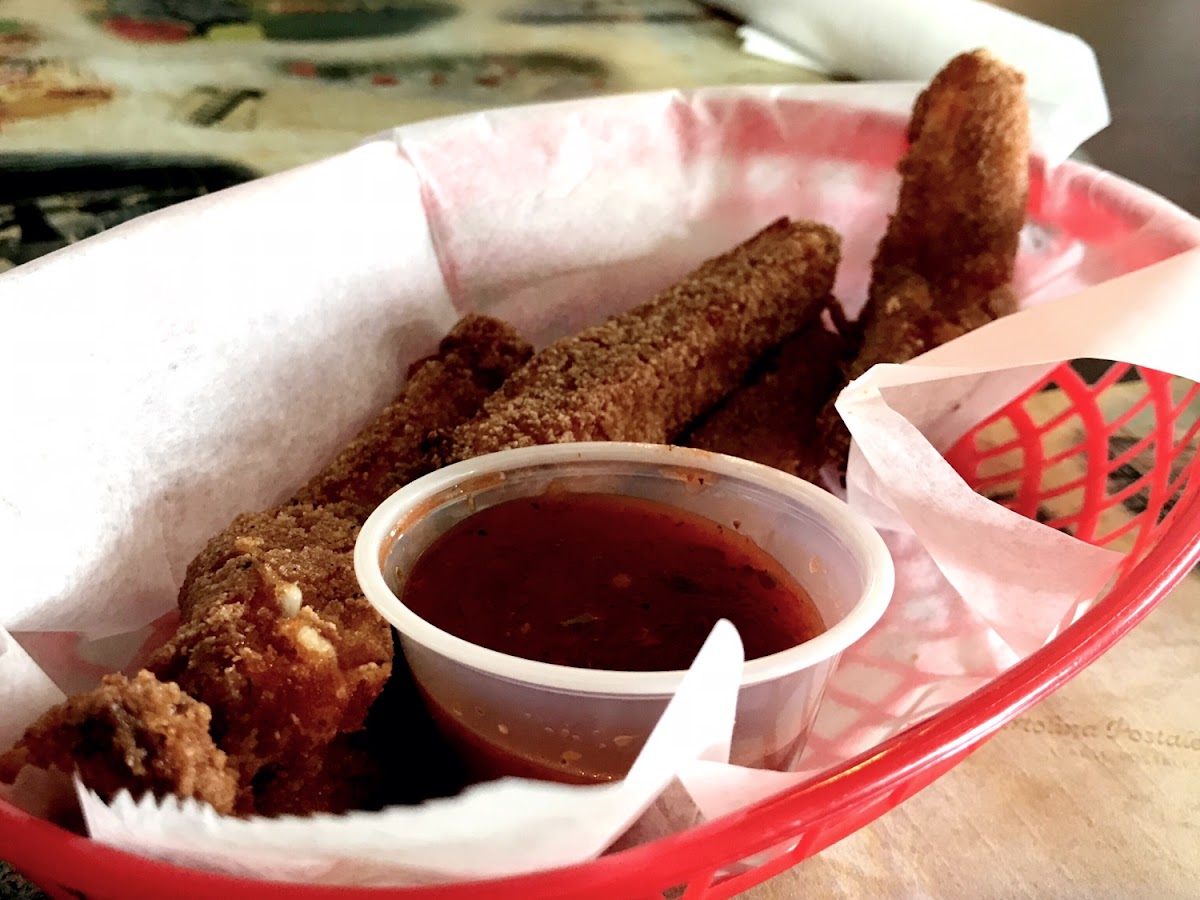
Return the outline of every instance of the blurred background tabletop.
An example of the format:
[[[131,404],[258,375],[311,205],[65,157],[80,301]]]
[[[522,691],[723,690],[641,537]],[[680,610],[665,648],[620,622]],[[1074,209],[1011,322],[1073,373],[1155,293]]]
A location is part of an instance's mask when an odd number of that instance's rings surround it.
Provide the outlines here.
[[[734,20],[688,0],[64,0],[0,0],[0,272],[155,208],[338,152],[375,132],[406,122],[493,106],[667,87],[819,80],[812,72],[743,54]],[[1200,695],[1200,587],[1194,575],[1120,646],[929,789],[815,859],[749,893],[756,900],[799,897],[1200,897],[1200,818],[1195,813],[1200,760],[1200,714],[1187,698]],[[1097,50],[1113,112],[1113,125],[1084,146],[1081,155],[1200,214],[1200,79],[1196,79],[1195,0],[1005,0],[1001,5],[1080,35]],[[0,898],[40,896],[0,863]]]
[[[493,106],[667,87],[819,80],[812,72],[742,53],[736,31],[739,23],[692,0],[245,0],[0,0],[0,271],[151,209],[338,152],[392,125]],[[1003,0],[1010,8],[1080,34],[1096,48],[1112,104],[1114,125],[1088,143],[1083,152],[1098,164],[1148,186],[1195,212],[1200,211],[1200,184],[1193,177],[1200,140],[1200,91],[1192,75],[1190,0]]]

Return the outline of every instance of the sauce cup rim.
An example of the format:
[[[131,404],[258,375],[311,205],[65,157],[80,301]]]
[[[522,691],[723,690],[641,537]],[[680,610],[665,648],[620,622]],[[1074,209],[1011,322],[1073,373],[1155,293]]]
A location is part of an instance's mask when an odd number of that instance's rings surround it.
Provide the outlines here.
[[[667,445],[624,442],[582,442],[534,446],[501,451],[444,467],[415,480],[387,498],[367,519],[355,543],[354,564],[359,584],[371,603],[405,638],[459,664],[497,678],[546,689],[587,695],[668,696],[676,691],[685,671],[632,672],[586,669],[529,660],[482,647],[438,628],[409,609],[388,585],[381,566],[402,530],[397,525],[414,516],[419,517],[442,505],[429,501],[473,480],[485,485],[491,476],[522,469],[585,461],[661,465],[665,470],[687,468],[717,476],[734,477],[763,487],[803,506],[862,562],[864,587],[856,603],[843,618],[817,636],[792,648],[746,662],[740,687],[772,681],[837,656],[867,633],[885,612],[894,588],[894,563],[883,539],[865,519],[834,495],[795,476],[758,463],[705,450]]]

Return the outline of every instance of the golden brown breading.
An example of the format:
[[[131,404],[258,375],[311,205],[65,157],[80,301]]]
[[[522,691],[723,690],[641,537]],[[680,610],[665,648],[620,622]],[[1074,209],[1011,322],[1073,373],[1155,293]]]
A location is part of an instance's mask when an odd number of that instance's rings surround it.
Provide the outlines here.
[[[873,280],[865,323],[895,289],[895,282],[913,274],[927,281],[939,311],[955,320],[970,315],[996,290],[1008,295],[1027,205],[1030,127],[1023,75],[984,50],[957,56],[938,74],[916,102],[908,133],[910,147],[898,168],[902,180],[897,205],[873,263]]]
[[[863,346],[846,370],[843,385],[880,363],[901,363],[1016,309],[1011,282],[1027,203],[1030,130],[1023,76],[984,50],[957,56],[938,74],[916,102],[909,130],[910,148],[898,167],[902,179],[897,207],[874,258],[868,300],[859,321]],[[825,450],[824,462],[844,472],[851,439],[834,406],[837,390],[819,415],[818,427]],[[803,476],[815,479],[819,461]]]
[[[393,666],[390,628],[361,593],[353,569],[352,549],[358,523],[312,507],[295,507],[273,512],[240,516],[235,522],[234,555],[215,570],[196,574],[188,584],[189,614],[172,638],[146,664],[160,679],[174,681],[191,696],[202,699],[213,709],[212,736],[241,773],[239,811],[253,811],[253,781],[263,767],[323,753],[337,735],[362,729],[369,708],[382,691]],[[269,544],[259,532],[279,539]]]
[[[714,405],[742,381],[756,359],[818,316],[833,283],[841,240],[833,230],[818,224],[780,220],[734,249],[701,265],[694,273],[646,304],[539,352],[484,403],[482,413],[447,436],[443,451],[445,461],[462,460],[506,448],[597,439],[669,443],[696,417]]]
[[[170,793],[207,802],[220,813],[232,812],[239,775],[209,735],[210,710],[187,695],[177,685],[161,682],[144,670],[133,679],[117,674],[107,675],[96,689],[72,698],[50,710],[28,728],[18,746],[0,756],[0,779],[11,782],[26,764],[71,773],[77,770],[85,784],[108,801],[124,788],[137,799],[147,791],[157,796]]]
[[[355,505],[362,520],[391,493],[435,467],[426,447],[430,433],[452,427],[476,415],[483,401],[532,355],[532,348],[509,324],[474,313],[463,318],[442,341],[436,355],[420,360],[410,368],[404,393],[338,455],[334,462],[297,491],[296,502],[316,504],[345,503]]]
[[[758,364],[747,383],[732,394],[697,426],[683,441],[685,445],[741,457],[796,474],[811,468],[811,460],[819,457],[820,449],[817,443],[816,416],[841,378],[840,365],[847,360],[850,345],[843,337],[828,330],[818,320],[772,351]]]
[[[296,504],[275,509],[238,515],[224,530],[214,537],[188,566],[177,600],[184,620],[203,614],[204,608],[215,603],[229,602],[228,577],[223,571],[230,561],[241,560],[243,568],[249,568],[249,561],[269,550],[277,553],[298,552],[314,546],[341,553],[352,553],[359,526],[353,506],[333,506],[315,507],[309,504]]]
[[[306,815],[316,810],[336,814],[354,810],[376,810],[382,808],[381,791],[387,772],[388,760],[366,741],[366,729],[352,734],[340,734],[319,754],[310,754],[285,763],[274,763],[260,770],[255,780],[253,790],[253,807],[256,814],[265,816]]]
[[[220,751],[223,795],[204,783],[204,798],[245,814],[260,811],[314,812],[337,806],[356,794],[364,772],[359,735],[392,670],[393,649],[390,628],[363,597],[353,573],[353,546],[362,519],[392,491],[433,467],[425,440],[433,429],[451,427],[471,417],[501,380],[530,356],[532,350],[507,324],[480,316],[467,316],[442,341],[438,353],[414,365],[401,396],[286,507],[238,516],[189,566],[179,597],[181,623],[176,633],[150,660],[147,667],[181,699],[173,709],[143,703],[144,685],[114,680],[49,712],[38,730],[29,732],[7,758],[10,777],[42,758],[70,764],[68,757],[38,757],[34,747],[78,749],[82,754],[75,760],[90,787],[120,786],[130,778],[125,758],[84,739],[114,710],[124,709],[125,747],[155,779],[143,785],[157,794],[189,792],[198,774],[174,764],[189,742],[205,760]],[[156,734],[175,727],[181,744],[163,743]],[[344,765],[325,765],[323,761],[335,746]],[[285,790],[303,787],[304,795],[285,797]],[[166,749],[176,756],[156,759]]]
[[[302,814],[316,808],[336,812],[354,809],[379,809],[388,806],[409,804],[458,793],[468,782],[468,774],[460,758],[449,750],[429,715],[407,666],[396,667],[382,695],[371,708],[366,727],[356,733],[339,735],[324,754],[312,755],[262,769],[255,781],[254,800],[257,811],[264,815]]]

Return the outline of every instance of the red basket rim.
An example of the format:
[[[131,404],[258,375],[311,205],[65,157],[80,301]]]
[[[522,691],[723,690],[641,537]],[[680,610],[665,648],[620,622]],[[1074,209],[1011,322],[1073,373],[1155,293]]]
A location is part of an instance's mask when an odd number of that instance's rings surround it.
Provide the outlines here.
[[[1200,528],[1187,527],[1188,522],[1200,522],[1200,491],[1190,491],[1180,502],[1172,528],[1109,595],[1044,648],[1013,667],[974,694],[809,783],[683,833],[579,865],[525,876],[431,887],[370,889],[372,895],[466,900],[489,888],[533,900],[580,895],[582,878],[598,896],[625,896],[620,889],[638,889],[648,867],[653,865],[663,884],[681,881],[720,858],[734,840],[743,856],[766,850],[838,815],[843,807],[867,801],[894,788],[907,777],[943,755],[947,748],[958,749],[978,744],[1019,713],[1025,711],[1083,670],[1133,628],[1200,560]],[[148,883],[169,884],[175,897],[211,897],[222,891],[253,889],[257,897],[342,898],[363,893],[364,889],[253,881],[195,870],[136,856],[94,842],[0,802],[0,819],[5,835],[4,852],[16,866],[39,861],[38,870],[62,867],[69,858],[79,863],[79,879],[98,890],[128,881],[132,868]]]

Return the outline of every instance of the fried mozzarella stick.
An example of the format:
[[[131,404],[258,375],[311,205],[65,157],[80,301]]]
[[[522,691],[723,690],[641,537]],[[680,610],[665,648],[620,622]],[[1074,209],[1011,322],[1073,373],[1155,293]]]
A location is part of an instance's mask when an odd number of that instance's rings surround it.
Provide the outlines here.
[[[217,568],[193,573],[184,595],[188,611],[174,636],[148,660],[146,668],[161,681],[174,683],[212,710],[211,735],[239,774],[238,812],[263,812],[254,797],[269,781],[278,767],[300,760],[317,762],[338,735],[361,730],[370,707],[392,673],[391,631],[362,594],[353,571],[353,546],[360,523],[320,507],[305,505],[239,516],[216,541],[223,544],[232,536],[232,555]]]
[[[434,467],[428,444],[430,434],[450,428],[475,416],[485,398],[495,392],[506,379],[532,356],[532,347],[506,322],[472,313],[463,318],[442,341],[436,355],[418,361],[410,368],[404,393],[342,451],[334,461],[296,493],[296,502],[316,504],[349,503],[356,507],[355,514],[363,521],[387,496]]]
[[[390,628],[362,595],[353,572],[353,545],[363,517],[393,490],[434,466],[426,442],[430,433],[469,419],[506,375],[531,356],[531,349],[506,323],[469,315],[450,332],[435,355],[415,365],[399,398],[287,506],[238,516],[189,566],[179,599],[182,620],[176,633],[133,680],[114,675],[93,692],[75,697],[44,715],[0,761],[0,775],[15,777],[23,765],[78,767],[88,785],[110,796],[123,786],[136,792],[173,793],[209,801],[217,810],[243,813],[306,812],[330,809],[353,792],[339,789],[335,776],[355,777],[363,767],[351,761],[352,743],[338,738],[359,733],[391,673],[393,650]],[[112,717],[122,724],[119,753],[91,737],[112,732]],[[323,762],[336,742],[343,765],[333,775]],[[197,770],[181,763],[190,753]],[[297,795],[285,795],[280,784],[287,784]]]
[[[542,350],[484,402],[482,413],[447,435],[442,458],[449,463],[512,447],[576,441],[613,440],[667,443],[677,438],[686,426],[736,387],[761,355],[818,317],[832,286],[839,257],[839,236],[830,228],[812,223],[779,220],[736,248],[702,264],[699,269],[651,301]]]
[[[237,791],[237,771],[228,766],[226,755],[216,747],[209,732],[210,714],[208,707],[187,696],[177,685],[162,683],[145,671],[131,679],[119,674],[107,675],[96,689],[71,698],[47,712],[28,729],[17,747],[0,757],[0,780],[12,783],[25,765],[78,772],[85,785],[107,798],[126,788],[136,797],[148,791],[156,795],[173,793],[182,798],[193,797],[207,802],[222,814],[232,812]]]
[[[984,50],[956,56],[917,99],[908,131],[910,146],[898,169],[902,179],[897,206],[874,259],[868,301],[858,322],[862,337],[861,350],[844,372],[843,385],[867,372],[875,363],[901,363],[1016,309],[1011,283],[1027,203],[1030,127],[1023,75]],[[836,392],[822,410],[819,423],[825,454],[805,476],[815,480],[822,461],[844,472],[851,439],[833,404]]]
[[[818,320],[769,353],[756,367],[749,380],[699,423],[683,442],[687,446],[738,456],[796,474],[808,469],[817,443],[816,417],[841,378],[841,368],[850,354],[850,346],[844,338],[828,329]]]

